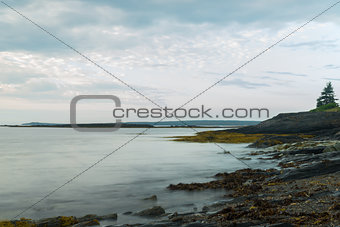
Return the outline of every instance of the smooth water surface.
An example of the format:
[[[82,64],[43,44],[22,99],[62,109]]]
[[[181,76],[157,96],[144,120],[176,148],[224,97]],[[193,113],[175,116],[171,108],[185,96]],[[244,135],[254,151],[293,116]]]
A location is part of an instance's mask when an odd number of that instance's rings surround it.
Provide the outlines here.
[[[130,142],[137,134],[145,129],[124,128],[112,133],[80,133],[71,129],[55,128],[0,128],[0,175],[1,179],[0,190],[0,219],[10,219],[96,162],[122,145],[127,144],[110,156],[20,216],[35,219],[63,215],[72,216],[80,216],[88,214],[95,214],[102,215],[112,213],[119,213],[119,223],[136,222],[135,218],[121,214],[128,211],[135,212],[157,205],[164,207],[167,212],[188,212],[217,200],[221,200],[224,192],[220,191],[192,192],[170,191],[165,188],[170,184],[212,181],[212,176],[219,172],[230,171],[246,167],[242,163],[231,156],[226,154],[214,144],[200,143],[175,142],[165,137],[194,134],[191,129],[181,128],[154,128]],[[250,151],[245,144],[232,145],[222,144],[224,148],[237,156],[241,156]],[[158,195],[158,202],[146,201],[142,199],[154,195]],[[255,160],[245,161],[252,165],[259,165]]]

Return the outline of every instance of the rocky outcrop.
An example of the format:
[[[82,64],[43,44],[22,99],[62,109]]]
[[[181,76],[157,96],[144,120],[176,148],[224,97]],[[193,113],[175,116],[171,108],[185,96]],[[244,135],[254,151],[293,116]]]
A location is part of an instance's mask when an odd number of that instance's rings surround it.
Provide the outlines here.
[[[291,180],[304,179],[312,177],[324,175],[339,172],[340,170],[340,159],[336,160],[325,160],[321,162],[313,164],[308,166],[302,167],[288,171],[287,173],[280,176],[280,179],[287,181],[287,180]]]
[[[155,206],[149,209],[144,210],[137,213],[138,216],[151,217],[155,217],[160,216],[164,214],[165,214],[165,210],[160,206]]]
[[[306,139],[302,137],[295,135],[282,136],[276,135],[265,135],[265,136],[259,139],[253,143],[249,145],[249,147],[254,148],[265,148],[281,144],[291,143],[303,141]]]
[[[302,112],[298,113],[288,113],[280,114],[273,118],[260,123],[260,124],[253,126],[249,126],[238,129],[228,130],[241,133],[250,134],[259,133],[270,134],[270,133],[279,134],[307,133],[318,135],[326,135],[330,134],[334,136],[340,132],[340,113],[334,112]]]
[[[149,197],[142,199],[144,200],[157,201],[157,196],[155,195],[153,195]]]

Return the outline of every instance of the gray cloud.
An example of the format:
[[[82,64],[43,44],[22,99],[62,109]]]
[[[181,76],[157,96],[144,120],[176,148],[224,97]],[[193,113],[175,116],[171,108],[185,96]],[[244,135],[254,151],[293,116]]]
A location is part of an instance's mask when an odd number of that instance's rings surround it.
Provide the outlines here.
[[[156,0],[92,1],[87,0],[83,1],[43,1],[39,0],[31,1],[6,1],[15,8],[75,47],[94,49],[98,47],[98,43],[111,43],[111,48],[122,49],[143,43],[146,40],[140,40],[141,37],[133,34],[129,36],[122,36],[122,33],[109,35],[102,34],[103,30],[111,31],[114,26],[139,30],[144,29],[150,35],[157,33],[185,33],[189,32],[186,27],[170,26],[176,24],[201,25],[209,24],[221,28],[236,24],[258,28],[268,28],[279,30],[290,22],[303,22],[335,2],[331,0],[317,1],[299,0],[301,1],[285,0],[270,1],[262,0],[248,0],[244,1],[220,0],[211,1],[199,0],[166,0],[162,1]],[[0,50],[19,50],[64,52],[68,51],[61,44],[44,34],[24,19],[3,5],[0,11],[3,19],[0,23],[0,29],[7,32],[2,33]],[[335,22],[340,19],[340,12],[339,7],[333,9],[318,20]],[[319,43],[307,42],[286,45],[290,47],[305,46],[320,47]]]

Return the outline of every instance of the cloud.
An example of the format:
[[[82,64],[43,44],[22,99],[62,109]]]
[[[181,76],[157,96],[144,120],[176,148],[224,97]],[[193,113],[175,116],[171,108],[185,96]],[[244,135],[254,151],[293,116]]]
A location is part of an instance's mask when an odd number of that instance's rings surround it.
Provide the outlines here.
[[[268,28],[277,31],[285,27],[289,23],[303,23],[323,9],[335,2],[331,0],[319,1],[311,1],[303,0],[299,1],[287,0],[281,0],[269,2],[264,0],[248,0],[239,2],[228,0],[217,0],[213,2],[201,0],[171,1],[148,0],[142,1],[135,0],[115,1],[57,1],[53,0],[49,1],[37,0],[33,1],[8,1],[9,4],[76,48],[87,49],[94,49],[100,44],[111,44],[110,48],[123,49],[136,45],[140,45],[148,41],[142,37],[152,36],[156,33],[167,33],[168,35],[191,32],[189,26],[201,26],[201,30],[211,26],[217,30],[232,26],[236,28],[232,33],[237,33],[238,27],[242,26],[249,30],[264,29]],[[0,23],[0,29],[7,32],[2,33],[0,51],[15,50],[20,50],[54,52],[60,52],[67,53],[67,49],[11,10],[2,5],[0,12],[2,19]],[[339,8],[334,8],[318,20],[335,22],[340,19]],[[311,45],[315,47],[317,43],[298,43],[289,45],[293,47]],[[148,34],[140,36],[142,30]],[[175,26],[179,24],[184,26]]]
[[[298,74],[290,72],[273,71],[266,71],[265,73],[277,75],[281,75],[294,76],[301,77],[305,77],[308,75],[304,74]]]
[[[338,78],[323,78],[326,80],[336,81],[340,81],[340,79]]]
[[[337,39],[335,40],[320,40],[304,42],[298,42],[286,44],[281,44],[281,46],[295,49],[298,48],[302,48],[304,47],[309,48],[313,50],[324,49],[334,49],[338,47],[339,47],[338,41],[340,41]]]
[[[11,5],[121,79],[158,103],[176,105],[182,103],[185,97],[189,99],[266,48],[331,4],[334,0],[316,1],[306,1],[280,0],[269,2],[265,0],[226,1],[218,0],[212,2],[200,0],[161,0],[91,1],[86,0],[58,1],[27,0],[19,1],[6,0]],[[140,106],[148,102],[112,77],[40,30],[7,8],[2,6],[0,10],[1,19],[0,28],[3,32],[0,38],[0,92],[2,100],[10,106],[11,101],[21,98],[21,103],[34,101],[38,107],[40,102],[51,103],[56,100],[68,105],[69,99],[78,94],[115,94],[124,99],[124,103]],[[241,89],[253,89],[244,92],[243,96],[257,93],[280,90],[281,95],[285,93],[294,94],[295,86],[300,88],[307,75],[311,78],[309,89],[313,91],[319,84],[315,85],[321,78],[323,66],[334,62],[338,55],[335,51],[338,45],[340,12],[338,7],[328,12],[316,21],[287,40],[239,71],[242,77],[232,76],[210,91],[208,96],[217,103],[226,92],[236,92]],[[289,71],[269,71],[263,75],[264,70],[283,69],[282,64],[289,64]],[[255,97],[246,97],[249,102],[254,101]],[[269,99],[268,95],[261,95],[265,99]],[[291,99],[286,106],[291,107]],[[281,96],[276,98],[285,99]]]
[[[327,64],[329,65],[325,65],[324,68],[329,69],[339,69],[340,67],[340,66],[332,64]]]
[[[242,79],[236,78],[238,79],[227,79],[221,82],[220,84],[224,86],[235,86],[248,89],[254,89],[264,87],[270,87],[270,85],[264,83],[260,83],[250,82]]]

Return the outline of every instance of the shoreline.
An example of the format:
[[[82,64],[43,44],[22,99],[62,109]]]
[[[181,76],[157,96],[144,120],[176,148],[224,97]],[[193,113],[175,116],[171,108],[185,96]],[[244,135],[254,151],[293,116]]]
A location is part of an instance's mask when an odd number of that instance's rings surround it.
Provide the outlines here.
[[[281,223],[286,226],[305,225],[311,226],[318,225],[336,226],[340,225],[340,145],[339,141],[308,141],[274,146],[260,151],[247,153],[245,157],[257,158],[265,162],[274,162],[278,165],[276,169],[242,169],[229,173],[219,173],[214,176],[215,180],[209,182],[169,185],[167,189],[173,191],[179,190],[188,191],[218,190],[225,189],[225,197],[205,207],[200,211],[187,213],[168,213],[161,207],[153,207],[137,213],[126,214],[150,218],[149,224],[111,225],[112,226],[147,226],[151,227],[168,226],[186,226],[195,225],[204,227],[217,226],[235,226],[234,224],[245,226],[252,226],[259,225],[274,226]],[[25,219],[9,222],[0,222],[0,227],[29,226],[92,226],[107,222],[114,223],[119,218],[116,213],[102,216],[90,215],[77,218],[72,216],[66,217],[65,216],[49,218],[41,220],[31,220]],[[155,199],[155,195],[145,199]]]
[[[302,112],[304,113],[281,114],[256,126],[248,126],[235,129],[200,132],[193,136],[174,137],[176,141],[194,142],[243,143],[248,143],[250,147],[260,148],[261,150],[243,155],[241,159],[256,159],[264,163],[274,163],[277,168],[271,169],[254,168],[250,169],[241,169],[233,172],[223,173],[217,173],[211,182],[185,184],[181,183],[164,187],[171,191],[184,191],[225,190],[225,195],[221,200],[206,206],[198,211],[187,213],[167,213],[161,206],[155,206],[139,212],[126,214],[149,218],[148,224],[115,225],[114,220],[119,218],[116,213],[103,216],[89,215],[82,217],[56,217],[40,220],[30,220],[26,219],[8,222],[0,222],[0,227],[12,227],[79,226],[95,226],[110,220],[110,226],[135,227],[139,226],[146,227],[176,226],[189,227],[197,226],[201,227],[244,226],[297,226],[301,225],[316,226],[320,225],[333,226],[340,226],[340,115],[336,113],[319,113]]]

